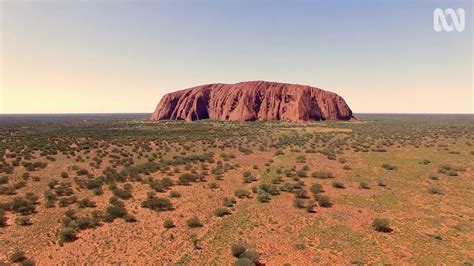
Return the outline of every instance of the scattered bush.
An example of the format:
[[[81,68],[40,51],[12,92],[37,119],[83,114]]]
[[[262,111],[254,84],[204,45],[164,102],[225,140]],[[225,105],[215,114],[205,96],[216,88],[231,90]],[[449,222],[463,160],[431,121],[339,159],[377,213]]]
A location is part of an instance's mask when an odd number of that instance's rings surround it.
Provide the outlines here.
[[[269,184],[265,183],[264,184],[260,184],[259,187],[260,190],[265,192],[271,195],[276,195],[280,194],[280,190],[279,190],[278,186],[277,186],[273,184]]]
[[[237,244],[232,245],[231,249],[233,257],[238,257],[247,250],[245,245],[241,243],[237,243]]]
[[[314,208],[316,204],[315,201],[311,200],[308,200],[306,204],[306,208],[305,206],[307,212],[311,213],[314,212]]]
[[[175,227],[174,223],[173,223],[172,219],[166,219],[164,222],[163,226],[165,227],[163,228],[167,228],[167,229]]]
[[[257,195],[257,200],[262,203],[266,203],[270,201],[271,199],[271,195],[264,191],[259,191]]]
[[[384,163],[386,164],[382,164],[382,168],[388,170],[395,170],[398,168],[395,166],[390,164]]]
[[[359,183],[359,188],[362,189],[370,189],[370,187],[368,183],[369,182],[363,181]]]
[[[15,219],[15,223],[20,226],[28,226],[32,224],[30,220],[30,217],[24,216],[20,216]]]
[[[208,187],[212,189],[215,189],[219,187],[219,186],[216,182],[213,182],[209,183]]]
[[[25,251],[16,250],[10,257],[10,261],[13,263],[19,263],[24,261],[28,259],[27,258],[24,252]]]
[[[178,198],[182,196],[181,195],[178,191],[171,191],[170,193],[170,197],[174,198]]]
[[[214,212],[217,217],[223,217],[223,216],[231,214],[231,211],[230,213],[229,209],[222,207],[215,209],[215,212]]]
[[[23,215],[27,215],[32,213],[35,211],[35,207],[33,203],[25,198],[21,197],[15,197],[11,203],[11,210],[15,212],[19,213]]]
[[[2,209],[0,209],[0,227],[6,226],[6,223],[8,219],[7,218],[5,214],[5,211]]]
[[[437,195],[441,195],[443,194],[442,190],[438,187],[429,187],[428,189],[428,193],[430,194]]]
[[[128,187],[123,189],[119,188],[115,188],[112,190],[113,194],[121,199],[122,199],[126,200],[131,198],[133,195],[132,196],[132,191],[131,187]]]
[[[151,196],[152,197],[148,196],[146,200],[141,203],[142,208],[147,208],[151,209],[155,211],[168,211],[173,209],[173,206],[170,200],[166,198],[162,198]]]
[[[124,222],[132,223],[137,221],[136,217],[134,215],[130,214],[127,214],[122,218],[126,221]]]
[[[326,179],[330,178],[334,178],[334,176],[331,172],[327,171],[316,171],[311,174],[311,177],[315,178]]]
[[[305,201],[303,199],[299,198],[295,198],[294,202],[294,206],[299,209],[301,209],[305,208]]]
[[[225,197],[224,200],[224,204],[222,204],[226,207],[233,207],[236,202],[236,199],[232,197]]]
[[[445,172],[446,175],[451,176],[458,176],[458,172],[455,170],[449,170]]]
[[[235,266],[255,266],[256,264],[251,260],[247,258],[238,258],[236,262],[235,261]]]
[[[317,194],[315,198],[318,202],[319,206],[322,207],[327,208],[332,207],[333,204],[332,203],[329,197],[321,194]]]
[[[77,238],[76,233],[77,235],[77,231],[75,228],[69,227],[65,227],[60,230],[59,235],[60,243],[68,242],[72,242]]]
[[[178,183],[181,185],[188,185],[192,182],[197,182],[198,180],[198,176],[194,174],[191,174],[188,173],[181,175],[178,180]]]
[[[303,199],[308,198],[307,191],[303,189],[297,189],[292,192],[294,193],[296,198]]]
[[[124,205],[118,204],[114,204],[116,205],[110,205],[106,210],[106,216],[108,221],[112,221],[116,218],[122,218],[126,216],[127,215],[127,211]]]
[[[313,195],[314,195],[324,192],[323,188],[321,184],[316,183],[314,184],[310,187],[310,190]]]
[[[248,250],[239,255],[239,259],[245,259],[245,258],[250,260],[254,265],[258,264],[258,261],[260,257],[260,254],[258,252],[250,250]]]
[[[0,184],[7,184],[9,181],[9,176],[1,176],[0,179]]]
[[[81,200],[78,203],[79,207],[82,208],[92,208],[96,207],[96,203],[88,198],[85,198]]]
[[[237,189],[234,194],[235,194],[236,197],[241,198],[245,198],[245,197],[249,198],[251,194],[250,192],[244,189]]]
[[[191,228],[196,228],[201,227],[203,226],[198,217],[194,216],[196,217],[193,217],[187,220],[187,222],[186,222],[188,227]]]
[[[345,188],[345,186],[342,182],[334,181],[333,183],[332,181],[332,186],[335,188],[341,189]]]
[[[387,219],[381,218],[377,218],[373,220],[372,226],[374,229],[375,230],[381,232],[391,232],[392,230],[389,226],[389,222]]]
[[[385,187],[386,187],[386,185],[385,181],[384,181],[381,179],[377,180],[377,182],[378,186]]]

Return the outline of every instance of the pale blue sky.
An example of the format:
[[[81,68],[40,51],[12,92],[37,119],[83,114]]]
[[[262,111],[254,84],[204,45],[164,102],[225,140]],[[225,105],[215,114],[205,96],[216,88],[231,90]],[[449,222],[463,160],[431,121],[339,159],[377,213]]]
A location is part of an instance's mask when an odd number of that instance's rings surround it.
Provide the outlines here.
[[[354,112],[453,113],[473,113],[472,64],[472,1],[407,1],[350,1],[219,1],[215,0],[181,1],[66,1],[1,1],[0,113],[112,112],[151,112],[164,93],[197,85],[216,82],[231,83],[249,80],[267,80],[311,85],[336,92],[344,97]],[[434,32],[433,27],[433,12],[434,8],[464,8],[466,12],[466,28],[464,32]]]

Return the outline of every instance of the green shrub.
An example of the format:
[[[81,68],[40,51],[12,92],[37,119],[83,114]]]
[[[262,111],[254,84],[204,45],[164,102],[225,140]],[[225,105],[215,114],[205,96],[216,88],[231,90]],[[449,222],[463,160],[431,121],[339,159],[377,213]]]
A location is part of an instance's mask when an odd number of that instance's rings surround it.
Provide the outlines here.
[[[425,165],[429,164],[432,162],[430,160],[424,159],[422,160],[418,163]]]
[[[236,199],[232,197],[225,197],[224,200],[224,204],[222,204],[226,207],[233,207],[236,202]]]
[[[127,211],[124,205],[110,205],[106,210],[106,214],[110,221],[116,218],[122,218],[126,216],[127,215]]]
[[[293,193],[294,193],[296,198],[303,199],[308,198],[307,193],[307,191],[303,189],[296,189],[298,190],[294,190]]]
[[[319,194],[318,193],[315,197],[315,198],[318,202],[319,206],[322,207],[327,208],[332,207],[333,204],[332,203],[329,197],[325,195]]]
[[[266,203],[270,201],[271,199],[270,193],[269,195],[268,193],[264,191],[259,191],[261,192],[258,192],[257,196],[257,200],[262,203]]]
[[[215,189],[219,187],[219,186],[216,182],[213,182],[209,183],[208,187],[212,189]]]
[[[395,166],[390,164],[384,163],[386,164],[382,164],[382,168],[388,170],[395,170],[398,168]]]
[[[233,244],[231,248],[232,254],[234,257],[238,257],[243,253],[246,251],[246,246],[242,243],[235,243],[237,244]]]
[[[75,173],[79,176],[83,176],[89,174],[88,170],[84,169],[81,169],[79,170]]]
[[[311,200],[308,200],[306,204],[306,208],[305,206],[307,212],[311,213],[314,212],[314,208],[316,204],[315,201]]]
[[[21,262],[21,264],[23,266],[35,266],[36,264],[37,263],[33,260],[31,259],[27,259]]]
[[[215,209],[215,212],[214,212],[217,217],[223,217],[223,216],[231,214],[231,211],[230,213],[229,209],[222,207]]]
[[[87,189],[94,190],[92,189],[100,188],[102,187],[103,181],[98,179],[89,179],[86,181],[86,185]]]
[[[191,241],[193,245],[194,248],[198,250],[202,248],[200,242],[200,241],[197,236],[196,234],[192,234],[191,237]]]
[[[172,219],[166,219],[164,222],[163,226],[165,227],[163,228],[167,228],[167,229],[175,227],[174,223],[173,223]]]
[[[294,207],[295,207],[299,209],[301,209],[305,208],[305,201],[303,199],[299,198],[295,198],[294,203]]]
[[[428,193],[430,194],[437,195],[441,195],[443,194],[442,190],[438,187],[429,187],[428,189]]]
[[[170,200],[166,198],[161,198],[152,196],[152,197],[149,196],[146,200],[141,203],[141,205],[143,208],[147,208],[151,209],[155,211],[165,211],[172,210],[173,208],[173,206]]]
[[[260,257],[260,254],[257,252],[252,250],[248,250],[239,255],[239,258],[246,258],[248,259],[255,264],[257,264]]]
[[[126,188],[128,189],[124,189],[116,188],[112,190],[113,194],[121,199],[125,199],[123,200],[129,199],[133,196],[132,191],[132,189]]]
[[[458,172],[455,170],[449,170],[445,172],[446,175],[451,176],[458,176]]]
[[[302,178],[307,177],[308,177],[308,175],[306,171],[302,170],[298,170],[296,173],[297,176]]]
[[[10,261],[13,263],[17,263],[25,261],[27,258],[24,251],[16,250],[10,257]]]
[[[323,188],[321,184],[316,183],[314,184],[310,187],[310,190],[313,195],[318,194],[324,192]]]
[[[6,223],[8,219],[7,218],[5,214],[5,211],[2,209],[0,209],[0,227],[6,226]]]
[[[174,198],[178,198],[182,196],[181,195],[178,191],[171,191],[170,193],[170,197]]]
[[[378,186],[385,187],[386,187],[386,185],[385,181],[384,181],[381,179],[377,180],[377,182]]]
[[[195,216],[191,218],[186,221],[188,227],[191,228],[196,228],[201,227],[203,226],[198,217]]]
[[[126,222],[131,223],[136,222],[137,220],[135,216],[131,214],[126,214],[123,218]]]
[[[279,190],[278,186],[277,186],[273,184],[269,184],[265,183],[264,184],[260,184],[259,187],[260,190],[265,192],[271,195],[276,195],[280,194],[280,190]]]
[[[237,266],[254,266],[257,265],[248,258],[238,258],[234,265]]]
[[[27,199],[30,203],[34,204],[37,204],[38,202],[39,197],[33,193],[31,192],[29,192],[25,194],[25,195],[26,201]]]
[[[188,185],[192,182],[197,182],[198,180],[198,176],[194,174],[191,174],[188,173],[181,175],[178,180],[178,183],[181,185]]]
[[[92,208],[96,207],[96,203],[88,198],[85,198],[81,200],[78,203],[79,207],[82,208]]]
[[[303,250],[306,249],[306,245],[303,243],[295,243],[294,245],[295,249],[299,250]]]
[[[149,184],[151,188],[157,192],[164,192],[166,191],[166,187],[164,186],[162,182],[155,180],[153,181]]]
[[[360,181],[359,188],[362,189],[370,189],[370,187],[368,183],[369,182],[363,181],[361,183]]]
[[[15,212],[19,213],[23,215],[27,215],[33,213],[35,210],[35,206],[28,200],[22,197],[15,197],[11,203],[11,210]]]
[[[345,188],[345,186],[342,182],[334,181],[333,183],[332,181],[332,186],[335,188],[341,189]]]
[[[1,176],[0,179],[0,184],[7,184],[9,181],[9,176]]]
[[[69,227],[65,227],[60,230],[59,235],[60,242],[71,242],[73,241],[77,238],[76,233],[77,235],[77,231],[75,228]]]
[[[389,223],[388,219],[381,218],[377,218],[373,220],[372,226],[374,229],[375,230],[381,232],[390,232],[393,230],[389,227]]]
[[[246,198],[250,197],[251,193],[248,191],[244,189],[237,189],[234,194],[235,194],[236,197],[241,198],[248,197]]]
[[[311,177],[315,178],[326,179],[330,178],[334,178],[334,175],[329,171],[316,171],[311,174]]]
[[[0,195],[12,195],[16,194],[16,189],[12,186],[0,186]]]
[[[352,170],[351,166],[346,164],[346,165],[343,166],[343,170]]]
[[[15,223],[20,226],[28,226],[32,224],[30,220],[30,217],[24,216],[20,216],[15,219]]]

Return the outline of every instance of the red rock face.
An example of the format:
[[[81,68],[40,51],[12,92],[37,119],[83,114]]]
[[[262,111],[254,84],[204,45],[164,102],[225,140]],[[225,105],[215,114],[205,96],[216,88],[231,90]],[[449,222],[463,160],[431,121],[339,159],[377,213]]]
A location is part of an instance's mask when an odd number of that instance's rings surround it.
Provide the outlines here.
[[[149,120],[185,120],[190,121],[206,119],[237,121],[272,120],[279,120],[297,122],[328,120],[348,120],[353,118],[352,112],[342,97],[332,92],[325,91],[318,88],[302,85],[260,81],[252,81],[233,84],[211,84],[199,86],[170,93],[165,95],[157,106]]]

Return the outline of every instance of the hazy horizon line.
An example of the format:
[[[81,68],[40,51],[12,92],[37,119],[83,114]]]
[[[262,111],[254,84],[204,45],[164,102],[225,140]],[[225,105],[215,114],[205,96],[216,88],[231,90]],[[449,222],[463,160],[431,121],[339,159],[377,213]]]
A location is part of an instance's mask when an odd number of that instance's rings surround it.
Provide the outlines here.
[[[80,115],[84,114],[91,115],[98,114],[96,115],[109,114],[151,114],[154,112],[99,112],[101,113],[95,112],[72,112],[70,113],[0,113],[0,116],[11,115]],[[439,112],[385,112],[353,112],[354,115],[361,114],[404,114],[411,115],[409,114],[426,115],[438,115],[436,114],[445,115],[474,115],[474,113],[473,112],[469,113],[453,113],[445,112],[447,113]]]

